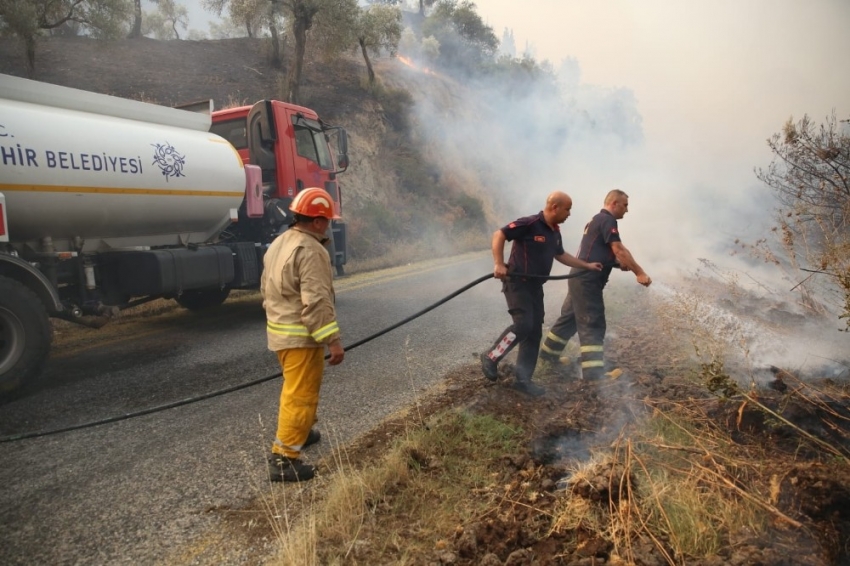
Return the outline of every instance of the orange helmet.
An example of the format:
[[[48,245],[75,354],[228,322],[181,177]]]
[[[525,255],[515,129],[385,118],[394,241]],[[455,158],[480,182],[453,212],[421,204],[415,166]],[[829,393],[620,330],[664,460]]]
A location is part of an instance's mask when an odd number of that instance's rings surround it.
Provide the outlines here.
[[[329,193],[323,189],[314,187],[305,189],[298,193],[289,207],[291,211],[306,217],[323,217],[328,219],[332,219],[334,215],[334,203]]]

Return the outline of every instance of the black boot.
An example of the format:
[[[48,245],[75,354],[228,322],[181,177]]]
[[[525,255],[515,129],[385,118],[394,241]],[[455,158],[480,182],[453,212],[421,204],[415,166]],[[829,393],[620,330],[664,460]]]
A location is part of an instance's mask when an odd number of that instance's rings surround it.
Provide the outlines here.
[[[493,361],[486,353],[482,353],[480,356],[481,365],[483,374],[488,380],[492,381],[496,381],[498,378],[498,367],[497,362]]]
[[[530,381],[522,381],[518,380],[513,383],[513,388],[523,393],[533,397],[538,397],[544,395],[546,392],[545,388],[537,385]]]
[[[296,482],[307,481],[313,478],[315,474],[315,468],[311,465],[305,463],[297,458],[293,458],[273,453],[269,459],[269,479],[273,482]]]
[[[317,443],[321,441],[321,433],[315,429],[311,429],[303,445],[303,448],[306,448]]]

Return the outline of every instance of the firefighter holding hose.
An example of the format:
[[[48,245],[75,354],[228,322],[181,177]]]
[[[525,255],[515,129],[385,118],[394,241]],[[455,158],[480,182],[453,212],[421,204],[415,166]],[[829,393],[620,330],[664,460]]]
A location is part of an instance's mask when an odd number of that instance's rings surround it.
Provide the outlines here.
[[[503,291],[513,323],[504,330],[492,347],[480,355],[483,375],[492,382],[498,380],[498,364],[514,347],[519,346],[515,371],[516,377],[514,388],[523,393],[533,396],[544,395],[545,389],[533,383],[532,379],[539,351],[544,317],[544,300],[543,285],[550,274],[554,259],[575,269],[601,271],[602,263],[581,260],[564,251],[559,226],[569,217],[573,202],[565,192],[555,191],[548,195],[544,209],[536,215],[520,218],[494,232],[491,245],[494,262],[494,276],[502,281]],[[506,241],[513,242],[508,263],[503,260]]]
[[[603,344],[606,328],[603,291],[614,265],[618,263],[622,270],[633,272],[639,284],[648,287],[652,281],[621,241],[617,223],[628,211],[628,194],[615,188],[606,195],[603,209],[586,225],[577,256],[586,261],[600,262],[606,266],[602,271],[577,273],[568,280],[568,293],[562,306],[561,313],[544,340],[540,357],[545,363],[559,363],[560,355],[570,338],[579,333],[582,378],[586,380],[601,379],[604,375],[604,355]]]

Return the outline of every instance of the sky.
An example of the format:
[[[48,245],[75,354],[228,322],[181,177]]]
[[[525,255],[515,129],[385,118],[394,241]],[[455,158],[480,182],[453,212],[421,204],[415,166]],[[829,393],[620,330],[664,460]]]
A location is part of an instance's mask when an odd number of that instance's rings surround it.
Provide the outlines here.
[[[789,116],[807,112],[818,117],[843,104],[845,113],[850,112],[850,77],[842,61],[850,49],[850,3],[845,0],[716,0],[699,2],[692,0],[522,0],[477,0],[478,12],[500,37],[503,28],[513,28],[518,49],[531,42],[539,59],[545,58],[555,63],[570,55],[581,63],[583,81],[594,84],[627,87],[636,91],[650,136],[667,135],[679,121],[696,127],[715,137],[727,136],[733,131],[742,136],[758,135],[763,137]]]

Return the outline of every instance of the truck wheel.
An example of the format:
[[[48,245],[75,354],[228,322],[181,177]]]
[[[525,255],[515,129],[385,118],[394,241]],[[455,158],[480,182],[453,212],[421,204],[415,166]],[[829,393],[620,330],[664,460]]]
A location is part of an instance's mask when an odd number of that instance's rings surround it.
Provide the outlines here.
[[[0,277],[0,394],[7,394],[32,381],[39,376],[49,354],[52,338],[52,329],[44,306],[34,293],[18,281],[5,277]]]
[[[226,300],[229,295],[230,289],[226,288],[223,289],[198,289],[185,291],[175,299],[181,306],[191,311],[196,311],[208,308],[220,306]]]

